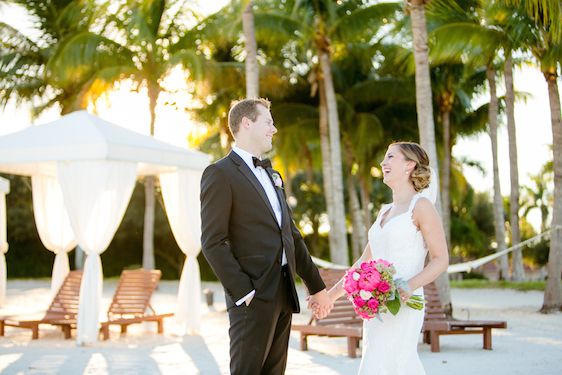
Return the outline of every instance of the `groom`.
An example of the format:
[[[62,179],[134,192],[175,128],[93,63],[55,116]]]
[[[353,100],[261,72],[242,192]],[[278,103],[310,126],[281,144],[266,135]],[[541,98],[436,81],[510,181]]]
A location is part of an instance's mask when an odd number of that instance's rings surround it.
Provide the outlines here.
[[[202,251],[224,288],[230,324],[230,372],[235,375],[283,374],[285,370],[292,313],[300,311],[295,284],[295,272],[302,278],[310,293],[309,307],[313,305],[317,316],[322,317],[327,314],[331,306],[324,284],[291,217],[290,209],[285,201],[281,177],[271,166],[270,160],[260,157],[272,149],[272,137],[277,131],[270,112],[270,102],[264,99],[246,99],[232,104],[228,117],[229,127],[236,143],[229,155],[213,164],[204,171],[201,182]]]

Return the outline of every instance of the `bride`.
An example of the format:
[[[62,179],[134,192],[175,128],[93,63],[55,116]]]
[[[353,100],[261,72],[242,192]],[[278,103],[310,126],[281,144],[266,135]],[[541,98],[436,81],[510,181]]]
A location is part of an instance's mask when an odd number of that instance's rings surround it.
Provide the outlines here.
[[[423,295],[423,286],[433,281],[446,270],[448,263],[448,252],[441,220],[434,206],[437,193],[435,181],[431,181],[432,175],[427,154],[419,144],[408,142],[398,142],[390,145],[382,162],[383,182],[391,188],[393,196],[391,204],[383,205],[376,220],[368,232],[368,244],[356,265],[368,260],[381,258],[393,263],[397,272],[395,277],[405,281],[399,289],[401,299],[405,302],[412,294]],[[415,375],[425,373],[417,352],[417,345],[424,318],[424,310],[415,310],[404,305],[397,315],[381,314],[382,321],[375,319],[364,321],[363,332],[363,351],[359,374],[388,375],[398,375],[402,374]],[[344,294],[342,279],[328,293],[333,302]],[[424,268],[424,261],[429,251],[430,260]]]

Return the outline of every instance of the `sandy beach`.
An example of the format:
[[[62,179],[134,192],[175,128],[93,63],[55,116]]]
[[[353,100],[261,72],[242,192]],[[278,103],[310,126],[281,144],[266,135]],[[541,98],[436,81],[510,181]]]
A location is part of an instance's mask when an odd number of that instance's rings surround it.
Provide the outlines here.
[[[42,326],[39,340],[31,340],[30,330],[7,327],[5,337],[0,337],[0,374],[206,374],[228,374],[228,322],[222,289],[217,283],[203,283],[203,288],[214,290],[214,305],[209,310],[204,304],[202,329],[199,335],[179,335],[180,328],[173,319],[167,319],[164,335],[158,335],[154,324],[139,324],[130,326],[128,334],[121,337],[118,327],[112,327],[111,338],[87,347],[78,347],[74,339],[64,340],[62,333],[54,327]],[[561,373],[562,345],[562,314],[543,315],[537,312],[542,303],[543,292],[518,292],[509,290],[453,289],[452,294],[456,318],[507,320],[509,329],[493,331],[493,351],[482,350],[482,335],[465,335],[441,336],[441,353],[431,353],[428,345],[419,343],[420,356],[428,374],[439,375],[451,374],[462,375],[484,374],[503,375],[530,374],[552,375]],[[310,337],[308,351],[300,352],[298,333],[291,333],[287,374],[354,374],[359,366],[360,358],[353,359],[346,357],[346,339]],[[6,315],[37,312],[47,307],[50,301],[48,280],[8,280],[7,306],[0,310],[0,315]],[[153,299],[153,305],[158,312],[174,312],[178,281],[162,281]],[[116,285],[116,280],[105,280],[102,311],[106,311]],[[303,313],[294,315],[294,322],[307,322],[310,313],[305,309]],[[300,288],[299,293],[304,296],[304,290]]]

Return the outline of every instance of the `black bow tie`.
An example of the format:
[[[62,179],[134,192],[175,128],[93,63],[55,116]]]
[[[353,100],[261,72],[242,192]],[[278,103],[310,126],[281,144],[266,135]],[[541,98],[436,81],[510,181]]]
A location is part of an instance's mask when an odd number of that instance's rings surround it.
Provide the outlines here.
[[[255,157],[252,157],[252,160],[255,167],[261,167],[265,169],[273,167],[272,166],[270,159],[265,159],[261,160]]]

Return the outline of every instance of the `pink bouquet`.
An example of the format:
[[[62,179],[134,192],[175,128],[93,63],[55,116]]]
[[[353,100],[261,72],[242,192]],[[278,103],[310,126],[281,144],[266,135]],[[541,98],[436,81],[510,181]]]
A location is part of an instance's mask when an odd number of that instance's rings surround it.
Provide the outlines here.
[[[390,312],[395,316],[401,307],[400,296],[397,288],[403,281],[394,279],[396,271],[393,265],[387,261],[382,259],[364,262],[357,268],[352,267],[346,273],[344,277],[344,289],[349,299],[353,304],[355,310],[360,317],[368,320],[374,317],[380,318],[379,313]],[[406,301],[406,305],[412,308],[419,310],[423,308],[424,301],[421,296],[413,295]]]

